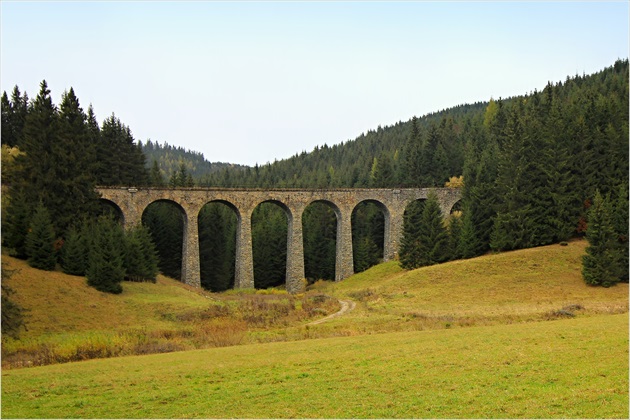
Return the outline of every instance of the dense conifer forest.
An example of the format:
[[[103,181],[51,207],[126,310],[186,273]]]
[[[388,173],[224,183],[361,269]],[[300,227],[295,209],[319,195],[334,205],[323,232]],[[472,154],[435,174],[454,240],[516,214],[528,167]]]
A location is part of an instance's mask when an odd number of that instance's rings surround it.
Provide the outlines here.
[[[99,224],[92,221],[100,214],[108,212],[94,192],[95,185],[331,188],[342,187],[432,187],[463,183],[463,198],[453,215],[443,221],[432,198],[409,206],[405,214],[401,262],[406,269],[486,253],[545,245],[584,235],[593,239],[585,263],[585,280],[606,278],[606,285],[628,280],[628,60],[619,60],[613,65],[593,75],[576,75],[521,96],[456,107],[372,130],[350,141],[331,146],[324,145],[282,161],[251,167],[206,162],[202,154],[147,140],[145,144],[133,138],[131,130],[113,114],[99,124],[91,106],[84,112],[72,88],[63,93],[59,107],[52,102],[46,81],[32,100],[17,87],[2,96],[2,174],[3,188],[2,241],[13,254],[50,268],[50,253],[64,266],[80,257],[67,257],[84,248],[82,273],[94,284],[99,285],[98,261],[114,261],[118,284],[122,278],[138,280],[154,278],[156,270],[176,278],[180,277],[183,224],[178,208],[168,203],[154,203],[143,213],[144,232],[122,233],[104,216]],[[213,202],[204,207],[199,217],[202,286],[218,292],[233,287],[236,217],[228,206]],[[255,285],[260,288],[282,285],[285,276],[287,218],[280,207],[266,202],[255,209],[252,219]],[[309,281],[334,278],[336,217],[332,209],[320,202],[307,207],[303,217],[306,275]],[[377,264],[383,255],[383,215],[376,205],[363,202],[352,215],[355,272]],[[116,256],[101,256],[115,237],[127,238],[125,251]],[[152,266],[137,268],[141,260],[154,261]],[[608,262],[597,264],[605,254]]]

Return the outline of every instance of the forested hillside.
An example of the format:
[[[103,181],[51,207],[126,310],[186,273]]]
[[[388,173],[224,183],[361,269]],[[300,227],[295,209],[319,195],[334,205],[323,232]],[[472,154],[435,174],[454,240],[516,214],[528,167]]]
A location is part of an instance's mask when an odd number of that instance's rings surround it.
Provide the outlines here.
[[[608,265],[618,267],[610,278],[628,280],[628,62],[627,58],[593,75],[573,76],[522,96],[460,106],[369,131],[354,140],[332,146],[325,145],[272,164],[249,167],[208,163],[201,154],[149,141],[142,145],[113,113],[99,125],[91,107],[84,113],[72,88],[63,94],[60,106],[54,105],[45,81],[33,101],[16,86],[11,95],[2,95],[3,192],[2,241],[19,258],[32,258],[34,251],[27,246],[27,238],[37,218],[47,248],[60,259],[72,229],[85,217],[92,218],[102,210],[94,190],[94,185],[254,187],[442,187],[450,178],[463,176],[463,197],[457,213],[444,222],[431,199],[411,205],[405,214],[401,264],[408,268],[479,255],[491,250],[509,250],[551,244],[588,232],[590,207],[595,202],[598,216],[592,226],[610,233],[603,249],[613,249]],[[226,205],[212,202],[204,207],[199,216],[202,286],[214,291],[225,290],[233,285],[236,214]],[[265,202],[253,211],[252,222],[255,284],[260,288],[283,284],[285,275],[287,218],[280,206]],[[306,277],[311,281],[334,278],[337,219],[332,209],[323,203],[314,203],[305,210],[303,218]],[[149,206],[142,217],[159,257],[158,265],[163,274],[180,277],[183,223],[180,211],[174,204],[159,202]],[[374,203],[361,203],[352,215],[354,265],[357,272],[376,264],[383,256],[383,214]],[[131,261],[128,255],[120,255],[120,261]],[[35,219],[34,209],[44,208]]]
[[[153,167],[155,161],[163,178],[169,180],[175,175],[182,170],[182,164],[187,174],[194,179],[201,179],[211,173],[225,169],[244,169],[244,166],[235,164],[219,162],[210,162],[205,159],[203,154],[199,152],[189,150],[166,143],[162,144],[156,141],[146,140],[145,142],[139,141],[142,150],[146,157],[147,165],[149,169]]]

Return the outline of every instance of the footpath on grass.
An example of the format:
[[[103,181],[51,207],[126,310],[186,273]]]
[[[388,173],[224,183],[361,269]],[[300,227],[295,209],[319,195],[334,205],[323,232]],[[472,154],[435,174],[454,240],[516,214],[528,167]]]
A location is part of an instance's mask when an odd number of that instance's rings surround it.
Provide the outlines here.
[[[341,316],[347,312],[351,311],[355,308],[356,304],[354,301],[339,300],[341,307],[339,311],[323,318],[316,321],[311,322],[306,325],[316,325],[330,320],[337,317]]]

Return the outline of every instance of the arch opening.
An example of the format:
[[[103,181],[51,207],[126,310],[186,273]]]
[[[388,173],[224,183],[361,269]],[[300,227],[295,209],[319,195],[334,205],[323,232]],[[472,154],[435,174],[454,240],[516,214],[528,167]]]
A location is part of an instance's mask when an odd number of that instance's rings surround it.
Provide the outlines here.
[[[169,200],[159,200],[151,203],[144,210],[142,216],[142,222],[144,226],[148,228],[156,248],[159,260],[159,270],[163,275],[180,280],[182,279],[182,257],[183,251],[184,231],[186,223],[186,215],[184,209],[178,204]]]
[[[237,209],[229,202],[217,200],[205,204],[200,211],[198,217],[199,250],[200,262],[200,280],[202,288],[215,292],[220,292],[233,288],[235,279],[236,243],[236,234],[239,218]]]
[[[384,257],[385,235],[385,220],[388,215],[388,210],[382,203],[374,200],[366,200],[359,203],[354,209],[351,216],[352,232],[353,264],[355,273],[361,272],[383,261]]]
[[[288,208],[283,203],[273,200],[260,203],[254,210],[252,214],[252,242],[254,285],[255,289],[263,289],[280,286],[286,283],[287,259],[287,235],[291,214]]]
[[[304,266],[305,276],[310,284],[318,280],[335,280],[336,261],[337,235],[338,226],[341,216],[340,211],[336,205],[328,201],[314,201],[305,208],[302,218],[303,232],[304,256]]]
[[[121,208],[114,202],[108,199],[100,198],[99,201],[100,206],[98,216],[104,215],[111,216],[119,223],[124,226],[125,221],[123,212]]]

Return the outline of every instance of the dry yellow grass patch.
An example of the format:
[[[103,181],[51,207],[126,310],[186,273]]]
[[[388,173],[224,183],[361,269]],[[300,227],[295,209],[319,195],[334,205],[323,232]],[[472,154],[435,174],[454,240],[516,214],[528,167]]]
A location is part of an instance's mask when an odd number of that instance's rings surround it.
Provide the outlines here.
[[[492,254],[468,260],[461,260],[410,271],[402,271],[395,262],[384,264],[337,284],[318,285],[322,290],[336,293],[357,300],[362,304],[348,317],[354,317],[360,330],[390,331],[400,329],[419,329],[531,321],[553,318],[555,313],[566,308],[575,315],[606,313],[622,313],[628,311],[628,284],[621,284],[607,289],[585,285],[581,275],[581,259],[587,244],[583,241],[573,241],[567,246],[554,245],[497,254]]]

